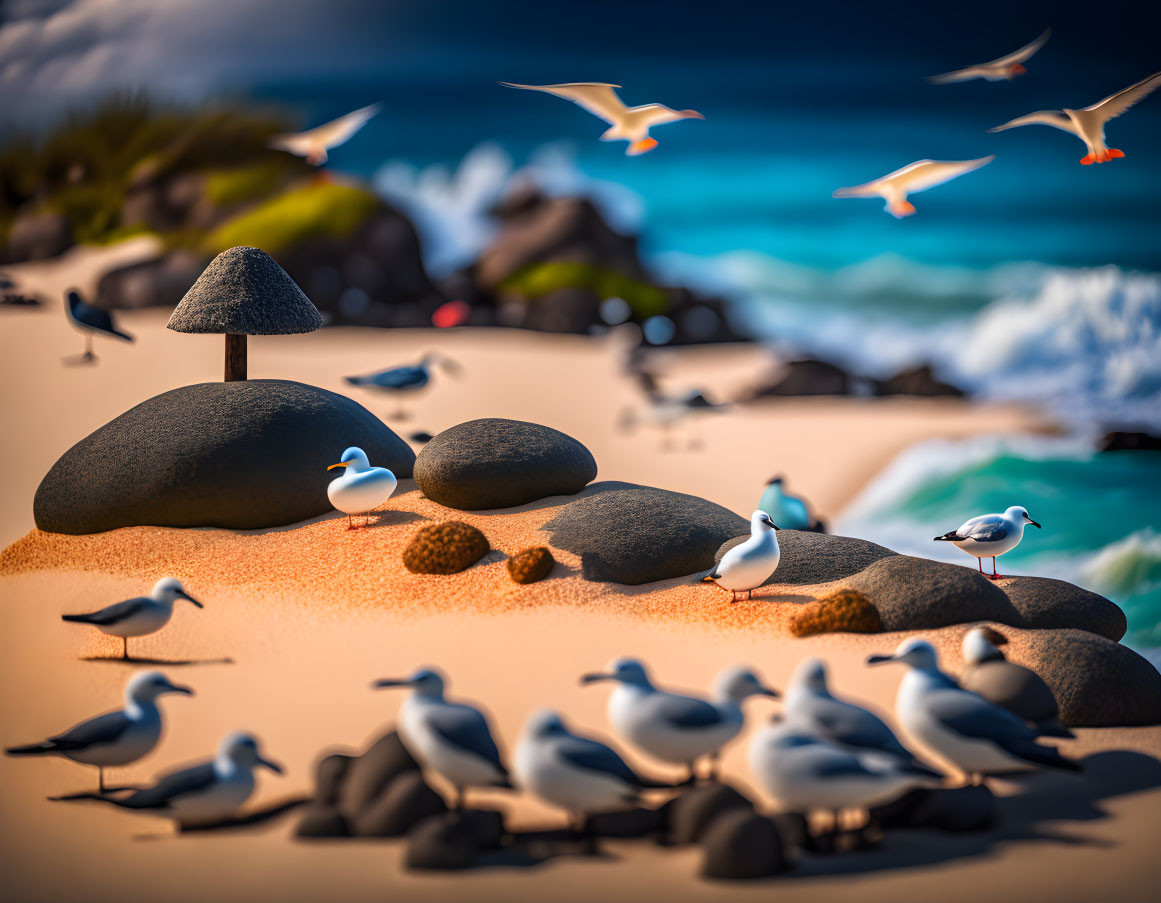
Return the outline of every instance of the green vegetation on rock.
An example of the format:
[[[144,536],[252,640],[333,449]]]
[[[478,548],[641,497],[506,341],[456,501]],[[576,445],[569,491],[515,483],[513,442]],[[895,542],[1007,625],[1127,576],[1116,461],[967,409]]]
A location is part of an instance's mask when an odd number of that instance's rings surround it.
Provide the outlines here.
[[[614,297],[623,299],[638,319],[664,313],[666,309],[666,295],[663,289],[630,278],[616,271],[587,263],[552,261],[528,265],[502,280],[497,287],[498,292],[515,294],[531,299],[565,288],[582,288],[591,291],[603,300]]]

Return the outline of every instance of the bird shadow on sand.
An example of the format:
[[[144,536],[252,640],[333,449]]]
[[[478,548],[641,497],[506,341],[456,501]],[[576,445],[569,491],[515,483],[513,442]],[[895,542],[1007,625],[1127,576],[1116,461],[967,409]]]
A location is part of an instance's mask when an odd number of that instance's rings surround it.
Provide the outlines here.
[[[95,366],[98,363],[99,359],[96,355],[88,356],[81,354],[77,354],[64,357],[60,360],[63,366],[68,367]]]
[[[143,657],[134,656],[127,658],[116,656],[87,656],[79,658],[81,661],[120,664],[135,666],[143,665],[176,667],[185,666],[235,664],[234,659],[227,657],[196,659],[178,659]]]
[[[531,868],[543,865],[551,861],[563,859],[576,859],[588,862],[617,862],[624,857],[610,851],[594,838],[579,837],[575,832],[563,829],[543,829],[517,832],[511,834],[507,843],[498,849],[480,854],[472,867],[473,871],[492,869]]]
[[[302,796],[295,796],[278,801],[261,808],[235,817],[207,823],[181,827],[174,833],[151,833],[134,836],[134,840],[158,840],[171,839],[186,835],[241,830],[265,824],[275,820],[308,802],[310,798]],[[52,801],[65,802],[99,802],[103,795],[89,792],[47,798]],[[104,797],[139,789],[138,787],[107,788]]]
[[[548,508],[560,507],[574,501],[589,497],[613,490],[642,488],[642,484],[637,484],[618,481],[603,481],[591,483],[574,495],[555,495],[520,505],[502,508],[474,510],[470,513],[479,516],[509,515],[530,512]]]

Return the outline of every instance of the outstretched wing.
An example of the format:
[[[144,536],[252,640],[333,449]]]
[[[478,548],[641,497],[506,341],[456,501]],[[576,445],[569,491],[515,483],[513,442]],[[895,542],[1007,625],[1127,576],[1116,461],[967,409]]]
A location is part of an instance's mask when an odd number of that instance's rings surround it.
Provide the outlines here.
[[[1145,97],[1161,86],[1161,72],[1157,72],[1133,85],[1086,108],[1086,111],[1099,111],[1106,120],[1119,116]]]
[[[955,83],[983,77],[986,72],[979,66],[972,66],[961,69],[926,78],[928,82],[934,84],[944,84]]]
[[[1072,120],[1059,111],[1037,111],[1014,119],[999,126],[988,129],[988,132],[993,133],[1017,127],[1035,124],[1048,125],[1077,135],[1076,128]]]
[[[314,137],[328,149],[339,146],[349,140],[355,134],[372,118],[381,110],[381,104],[373,104],[354,111],[316,128],[312,130]]]
[[[573,83],[539,86],[500,82],[501,85],[520,89],[545,92],[569,100],[611,124],[615,123],[627,109],[614,90],[622,86],[603,83]]]
[[[987,157],[962,161],[936,161],[928,160],[920,161],[884,179],[896,187],[908,193],[916,193],[947,182],[986,165],[995,159],[994,154]]]
[[[983,65],[1000,67],[1023,62],[1036,53],[1047,41],[1051,34],[1051,26],[1033,41],[1014,52],[989,62]]]

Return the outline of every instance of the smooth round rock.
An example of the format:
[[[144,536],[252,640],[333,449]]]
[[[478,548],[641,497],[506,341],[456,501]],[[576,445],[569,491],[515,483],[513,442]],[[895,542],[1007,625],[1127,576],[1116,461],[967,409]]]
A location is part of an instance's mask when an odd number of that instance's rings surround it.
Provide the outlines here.
[[[1012,659],[1036,672],[1047,683],[1058,703],[1062,722],[1071,727],[1105,727],[1161,724],[1161,674],[1149,661],[1125,646],[1088,631],[1070,629],[1066,630],[1044,630],[1027,633],[1018,658],[1013,654]]]
[[[394,837],[403,835],[425,818],[445,813],[448,809],[442,798],[425,782],[421,773],[417,771],[410,771],[398,775],[390,781],[385,791],[351,820],[351,832],[354,836],[367,837]]]
[[[727,539],[738,534],[748,524],[743,518],[705,499],[671,491],[628,484],[596,484],[597,491],[564,507],[543,529],[552,532],[552,545],[582,556],[582,575],[589,580],[636,585],[706,571],[714,564],[714,552]]]
[[[410,832],[405,860],[406,868],[418,870],[461,870],[469,868],[475,863],[478,848],[470,827],[452,813],[427,817]]]
[[[426,497],[443,505],[461,510],[481,510],[513,507],[551,496],[576,494],[596,477],[597,466],[592,454],[577,440],[552,428],[528,422],[493,418],[461,423],[440,433],[424,446],[415,462],[414,474],[417,484]]]
[[[474,526],[456,521],[445,521],[420,527],[402,554],[403,564],[411,573],[445,575],[457,573],[466,569],[474,564],[490,551],[490,544],[482,532]]]
[[[1023,626],[1023,618],[1002,590],[973,569],[911,556],[892,555],[871,564],[861,571],[845,579],[845,586],[860,592],[870,600],[879,613],[884,631],[922,630],[975,621],[986,620],[1013,626]]]
[[[355,761],[356,757],[345,754],[333,754],[321,758],[316,766],[316,786],[314,799],[316,803],[329,806],[337,804],[341,786],[349,770],[351,763]]]
[[[344,396],[300,383],[278,380],[252,380],[191,385],[160,394],[127,411],[73,446],[53,466],[36,491],[33,514],[38,528],[51,533],[87,534],[140,525],[256,529],[293,523],[333,511],[326,488],[335,475],[325,470],[351,445],[365,449],[373,465],[390,468],[400,479],[411,475],[415,455],[407,444],[365,408]]]
[[[1126,614],[1113,602],[1099,595],[1064,581],[1048,578],[1020,576],[1006,581],[1000,586],[1024,619],[1027,627],[1035,629],[1058,628],[1076,628],[1099,634],[1113,641],[1119,641],[1127,630]]]
[[[586,829],[592,836],[614,838],[639,838],[663,833],[667,819],[662,809],[635,807],[637,808],[592,814],[586,820]]]
[[[764,585],[775,584],[810,585],[843,579],[857,573],[876,561],[896,555],[892,550],[872,542],[856,538],[808,531],[790,530],[778,530],[778,538],[781,555],[779,567]],[[748,539],[751,535],[747,532],[724,542],[714,555],[714,564],[718,563],[728,550]]]
[[[753,812],[753,802],[729,784],[710,782],[692,786],[672,799],[664,808],[668,824],[668,842],[680,845],[695,843],[701,840],[704,833],[716,819],[726,812],[737,809],[743,809],[748,812]]]
[[[337,809],[321,805],[311,805],[304,810],[295,830],[295,835],[300,838],[343,838],[351,836],[347,820]]]
[[[771,819],[745,809],[738,808],[719,815],[706,830],[702,842],[704,853],[700,872],[704,877],[733,880],[763,878],[786,871],[789,867],[778,828]]]
[[[398,734],[391,730],[373,742],[364,753],[350,762],[339,788],[338,799],[339,809],[351,817],[357,815],[380,797],[394,778],[406,772],[417,772],[419,766],[404,746]]]

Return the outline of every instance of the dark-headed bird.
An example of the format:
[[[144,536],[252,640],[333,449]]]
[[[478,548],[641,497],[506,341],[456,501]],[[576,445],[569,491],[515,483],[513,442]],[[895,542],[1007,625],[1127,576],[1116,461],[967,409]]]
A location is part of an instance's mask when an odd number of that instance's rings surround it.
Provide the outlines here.
[[[71,324],[85,335],[85,350],[80,360],[86,362],[96,361],[96,356],[92,350],[92,338],[94,334],[131,342],[135,341],[133,336],[117,328],[110,312],[92,306],[86,303],[77,290],[71,289],[66,292],[66,312]]]

